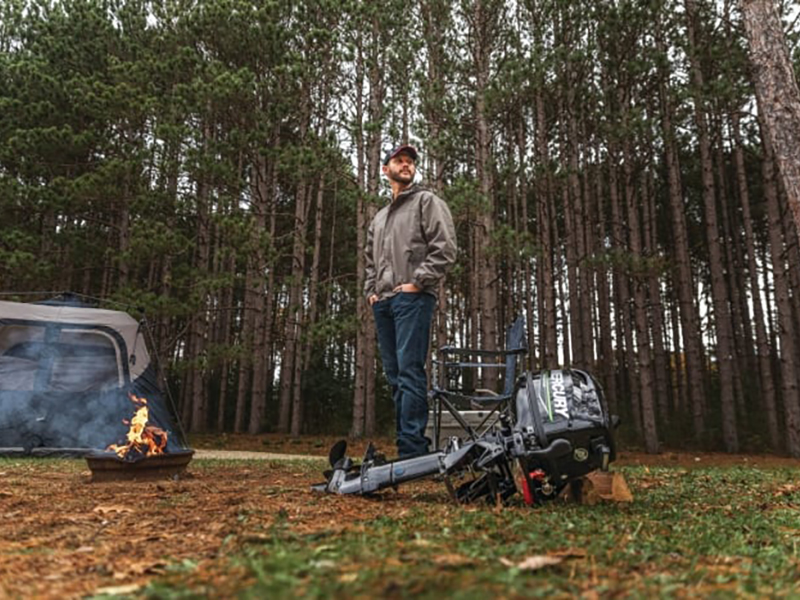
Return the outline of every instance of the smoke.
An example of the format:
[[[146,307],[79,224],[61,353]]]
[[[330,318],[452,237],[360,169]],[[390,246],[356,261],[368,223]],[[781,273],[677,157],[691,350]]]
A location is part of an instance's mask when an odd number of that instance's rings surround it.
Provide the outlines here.
[[[153,368],[149,368],[134,382],[127,384],[123,362],[128,359],[127,353],[119,345],[117,339],[106,331],[88,328],[70,329],[55,324],[7,325],[0,321],[0,454],[4,449],[21,448],[28,454],[38,448],[86,450],[104,450],[107,446],[124,440],[128,427],[122,420],[130,420],[136,408],[128,396],[129,391],[146,397],[151,411],[151,422],[171,434],[171,418],[157,385]],[[175,449],[174,441],[167,449]]]

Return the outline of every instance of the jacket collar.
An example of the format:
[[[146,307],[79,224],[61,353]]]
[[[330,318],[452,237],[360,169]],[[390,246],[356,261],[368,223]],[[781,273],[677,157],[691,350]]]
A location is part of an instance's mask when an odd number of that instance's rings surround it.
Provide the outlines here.
[[[400,193],[397,197],[390,201],[390,208],[393,209],[397,206],[402,203],[421,189],[420,184],[413,184],[407,188]]]

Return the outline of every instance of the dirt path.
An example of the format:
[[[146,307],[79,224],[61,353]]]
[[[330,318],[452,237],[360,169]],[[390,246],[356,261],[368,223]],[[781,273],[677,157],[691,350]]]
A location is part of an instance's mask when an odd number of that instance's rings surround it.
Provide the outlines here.
[[[319,455],[277,453],[267,452],[224,450],[197,449],[193,458],[198,459],[231,460],[303,460],[326,461],[328,457]]]

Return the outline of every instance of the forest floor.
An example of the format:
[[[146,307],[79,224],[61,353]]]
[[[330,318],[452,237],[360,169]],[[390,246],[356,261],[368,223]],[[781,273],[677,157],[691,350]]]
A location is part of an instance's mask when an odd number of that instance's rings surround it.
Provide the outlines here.
[[[409,597],[612,597],[800,597],[800,464],[782,457],[667,452],[656,456],[623,452],[612,468],[624,475],[635,499],[630,503],[603,502],[592,506],[559,502],[532,509],[517,500],[507,507],[452,505],[442,483],[418,481],[370,498],[317,495],[309,486],[322,480],[323,458],[334,438],[290,438],[283,436],[210,436],[191,438],[195,449],[226,452],[223,459],[195,458],[182,478],[135,482],[93,482],[83,459],[0,459],[0,599],[111,597],[151,598],[226,597],[398,598]],[[304,458],[230,459],[233,451],[299,455]],[[358,458],[365,444],[353,442],[349,454]],[[390,440],[378,440],[383,449],[391,449]]]

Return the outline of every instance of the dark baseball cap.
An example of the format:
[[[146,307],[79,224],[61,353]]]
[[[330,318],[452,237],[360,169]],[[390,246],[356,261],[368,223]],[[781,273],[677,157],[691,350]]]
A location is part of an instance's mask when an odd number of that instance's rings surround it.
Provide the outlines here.
[[[411,156],[412,159],[416,162],[418,155],[417,151],[414,147],[410,145],[405,144],[397,147],[389,151],[384,158],[383,165],[387,165],[391,159],[404,152]]]

